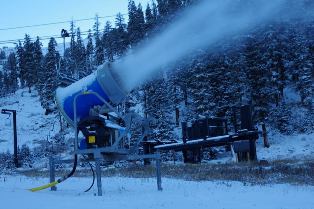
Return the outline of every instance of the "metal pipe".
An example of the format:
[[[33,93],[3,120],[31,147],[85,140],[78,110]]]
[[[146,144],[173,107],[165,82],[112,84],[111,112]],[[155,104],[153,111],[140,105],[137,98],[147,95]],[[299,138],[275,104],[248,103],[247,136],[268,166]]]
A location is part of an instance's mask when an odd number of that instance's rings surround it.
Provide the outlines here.
[[[16,117],[16,112],[15,110],[11,111],[13,112],[13,127],[14,143],[14,163],[16,168],[20,167],[19,166],[18,161],[18,155],[17,151],[18,153],[17,138],[17,127],[16,122],[17,124]]]

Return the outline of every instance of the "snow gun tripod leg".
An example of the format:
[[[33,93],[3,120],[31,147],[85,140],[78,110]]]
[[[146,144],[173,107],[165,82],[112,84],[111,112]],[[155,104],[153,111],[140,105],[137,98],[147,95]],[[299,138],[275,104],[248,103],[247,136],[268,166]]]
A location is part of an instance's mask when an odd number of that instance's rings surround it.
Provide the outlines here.
[[[55,161],[53,157],[51,155],[49,158],[49,167],[50,179],[50,183],[55,182]],[[56,186],[52,186],[51,189],[51,191],[56,191],[57,189],[57,187]]]
[[[101,174],[101,169],[100,165],[101,159],[101,153],[97,152],[97,154],[96,152],[94,156],[95,158],[96,174],[97,184],[98,196],[102,196],[102,189]]]
[[[162,185],[161,178],[161,159],[160,154],[156,159],[156,167],[157,183],[157,187],[158,191],[162,191],[162,188],[161,183]]]

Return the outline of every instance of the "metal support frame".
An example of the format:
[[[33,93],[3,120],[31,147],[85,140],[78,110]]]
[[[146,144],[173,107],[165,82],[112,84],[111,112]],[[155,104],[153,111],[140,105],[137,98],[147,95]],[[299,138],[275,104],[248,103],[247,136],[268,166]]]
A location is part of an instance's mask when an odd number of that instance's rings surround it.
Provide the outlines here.
[[[103,98],[97,93],[92,91],[85,91],[87,92],[82,92],[74,97],[73,105],[74,115],[74,127],[75,131],[74,148],[74,154],[93,154],[95,161],[98,196],[102,196],[103,192],[102,193],[101,170],[101,162],[104,161],[127,160],[156,159],[156,170],[157,184],[157,188],[160,192],[162,190],[161,181],[161,157],[159,153],[155,154],[138,155],[135,150],[149,131],[145,130],[143,136],[136,141],[135,148],[131,149],[125,149],[119,148],[119,144],[121,140],[125,137],[131,127],[132,119],[138,115],[132,114],[134,113],[129,114],[124,117],[119,113],[115,111],[114,107],[112,106]],[[78,97],[91,94],[95,95],[99,99],[111,110],[116,113],[119,117],[123,119],[126,125],[126,129],[125,133],[118,138],[113,145],[109,147],[95,148],[80,150],[78,147],[78,128],[77,107],[77,101]],[[51,159],[51,163],[50,170],[50,181],[55,180],[55,161]]]
[[[100,152],[95,156],[95,165],[96,169],[95,170],[96,176],[97,192],[98,196],[102,196],[103,192],[102,189],[101,168],[101,162],[106,161],[123,160],[127,160],[132,161],[130,160],[149,159],[155,159],[156,163],[156,171],[157,189],[158,191],[162,191],[161,169],[161,158],[159,153],[155,154],[141,155],[117,155],[119,154],[112,156],[102,156]],[[54,159],[51,155],[51,157],[49,157],[49,165],[50,183],[55,181],[56,170],[56,164],[65,163],[69,163],[72,161],[66,160],[58,160]],[[56,186],[52,187],[51,186],[51,191],[55,191],[57,190]]]

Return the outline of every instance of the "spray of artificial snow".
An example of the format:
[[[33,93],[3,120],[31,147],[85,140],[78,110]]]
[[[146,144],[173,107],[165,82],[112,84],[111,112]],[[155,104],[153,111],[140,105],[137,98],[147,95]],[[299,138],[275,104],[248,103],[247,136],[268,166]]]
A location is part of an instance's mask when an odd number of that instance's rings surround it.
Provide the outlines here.
[[[219,41],[224,40],[229,40],[233,36],[242,33],[259,24],[272,19],[278,12],[285,0],[261,0],[247,1],[244,5],[242,0],[203,0],[198,4],[180,14],[178,19],[166,27],[160,34],[133,50],[126,56],[114,64],[114,68],[126,90],[131,90],[145,81],[153,77],[155,73],[163,69],[163,67],[171,64],[198,49],[206,47],[207,48]]]

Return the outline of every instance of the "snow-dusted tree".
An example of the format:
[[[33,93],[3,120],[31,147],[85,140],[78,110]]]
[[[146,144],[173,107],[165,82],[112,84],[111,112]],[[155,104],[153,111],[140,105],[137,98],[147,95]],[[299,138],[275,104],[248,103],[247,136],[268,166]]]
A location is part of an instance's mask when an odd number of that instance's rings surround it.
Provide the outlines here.
[[[76,70],[78,74],[78,76],[76,77],[80,78],[84,77],[88,75],[86,64],[86,52],[84,44],[82,40],[81,35],[80,28],[77,28],[77,36],[76,45],[74,51],[74,55],[77,68]]]
[[[76,43],[75,38],[76,33],[75,28],[74,21],[71,21],[70,26],[70,47],[68,51],[67,50],[64,52],[64,56],[67,70],[66,69],[66,74],[73,76],[76,74],[77,76],[77,70],[76,72],[77,66],[77,64],[75,58]]]
[[[93,53],[94,49],[92,36],[91,31],[92,30],[89,30],[87,40],[88,38],[88,41],[86,47],[86,67],[87,69],[86,71],[89,75],[93,70]]]
[[[31,92],[31,88],[36,82],[36,71],[34,60],[34,45],[31,40],[30,36],[27,34],[26,33],[24,40],[24,46],[23,44],[24,49],[25,71],[23,72],[23,76],[22,76],[26,82],[26,84],[29,90],[29,92]]]
[[[25,61],[24,56],[25,54],[24,49],[21,42],[19,41],[18,45],[16,46],[18,66],[18,74],[20,82],[22,89],[25,85],[25,76],[24,78],[25,70]]]
[[[102,38],[102,42],[104,46],[105,58],[110,62],[114,61],[113,60],[114,54],[114,48],[113,44],[114,44],[112,33],[112,26],[110,22],[111,21],[107,21],[105,25],[105,26]]]
[[[145,32],[145,24],[144,15],[141,4],[138,5],[138,7],[136,7],[135,3],[133,0],[129,0],[128,11],[129,20],[128,22],[128,26],[127,30],[128,30],[129,41],[131,45],[135,45],[140,41],[143,39]]]
[[[46,114],[49,114],[54,108],[54,93],[57,87],[57,71],[59,54],[56,50],[57,43],[56,42],[54,38],[51,38],[48,44],[48,51],[44,59],[43,72],[45,75],[46,79],[44,84],[43,93],[41,96],[42,98],[42,105],[46,110]]]
[[[112,47],[113,45],[113,50],[115,55],[120,56],[124,54],[128,47],[128,34],[126,30],[126,26],[124,18],[122,14],[120,13],[118,13],[115,20],[115,27],[111,32],[111,34],[113,42]]]
[[[156,79],[152,82],[147,84],[145,91],[146,107],[146,111],[147,115],[155,120],[153,127],[153,139],[167,140],[174,139],[173,129],[175,125],[174,112],[172,107],[172,103],[171,94],[169,94],[169,88],[167,80],[161,75]]]
[[[146,33],[149,33],[153,28],[156,23],[156,20],[154,16],[151,8],[149,4],[148,3],[145,11],[145,29]]]
[[[42,47],[42,43],[40,41],[38,36],[37,38],[33,45],[33,59],[34,65],[35,81],[37,90],[38,90],[42,87],[38,84],[43,82],[38,80],[42,79],[45,80],[45,77],[41,77],[40,74],[40,73],[42,70],[43,59],[43,55],[41,47]]]
[[[270,70],[264,67],[265,62],[263,64],[261,49],[262,49],[261,44],[255,37],[250,37],[246,44],[245,52],[246,62],[246,66],[245,70],[247,75],[248,82],[250,94],[250,99],[255,107],[256,115],[256,120],[263,120],[267,115],[270,108],[270,104],[275,101],[274,96],[275,93],[272,87],[273,86],[271,82],[272,75]]]
[[[100,31],[99,26],[100,28],[99,18],[97,14],[95,17],[95,22],[93,27],[94,33],[95,44],[94,53],[95,59],[94,57],[95,65],[97,66],[103,64],[104,60],[104,48],[103,44],[101,40],[100,33]]]
[[[4,67],[5,72],[7,76],[8,81],[7,85],[9,85],[6,87],[8,93],[15,92],[18,88],[18,79],[17,66],[17,62],[16,58],[15,53],[13,53],[13,52],[9,54],[6,65]]]

